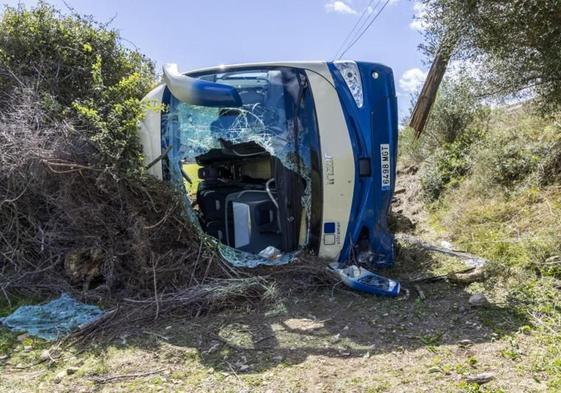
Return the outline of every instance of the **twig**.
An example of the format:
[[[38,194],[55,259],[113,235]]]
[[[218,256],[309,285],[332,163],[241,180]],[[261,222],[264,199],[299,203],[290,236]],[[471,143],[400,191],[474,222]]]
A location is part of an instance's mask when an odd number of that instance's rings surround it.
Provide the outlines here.
[[[418,284],[415,284],[414,287],[418,293],[419,297],[421,300],[425,300],[426,298],[426,297],[423,291]]]
[[[418,246],[428,251],[438,252],[447,255],[459,258],[467,262],[470,267],[475,267],[484,265],[489,262],[485,259],[463,251],[454,250],[443,247],[438,246],[428,243],[417,237],[406,234],[401,233],[396,235],[396,239],[400,239],[404,241]]]
[[[87,377],[96,383],[103,384],[119,380],[126,379],[131,379],[144,377],[153,375],[158,374],[166,370],[167,369],[164,368],[149,372],[129,374],[111,376],[107,377],[95,376]]]
[[[155,267],[156,263],[154,260],[154,256],[153,252],[151,256],[152,262],[153,280],[154,292],[154,296],[156,305],[156,309],[155,318],[153,319],[158,319],[160,308],[159,300],[158,296],[157,285],[156,268]]]
[[[237,379],[240,384],[243,384],[243,382],[236,372],[233,367],[230,363],[226,361],[226,362],[228,365],[230,369],[234,375]]]

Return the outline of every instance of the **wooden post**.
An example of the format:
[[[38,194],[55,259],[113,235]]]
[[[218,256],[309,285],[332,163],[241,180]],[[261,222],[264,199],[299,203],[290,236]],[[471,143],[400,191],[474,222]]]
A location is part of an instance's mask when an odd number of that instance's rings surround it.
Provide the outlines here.
[[[436,98],[437,92],[446,70],[452,50],[454,45],[447,45],[441,44],[437,52],[426,79],[420,94],[417,100],[411,117],[409,126],[415,130],[415,137],[418,139],[423,131],[430,113],[431,108]]]

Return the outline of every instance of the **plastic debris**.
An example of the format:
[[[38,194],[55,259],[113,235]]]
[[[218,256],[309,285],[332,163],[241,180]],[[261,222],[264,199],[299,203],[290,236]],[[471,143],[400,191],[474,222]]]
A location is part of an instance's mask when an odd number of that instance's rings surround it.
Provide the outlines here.
[[[11,330],[18,332],[25,332],[32,336],[35,336],[50,341],[60,338],[74,330],[82,325],[92,322],[99,318],[104,313],[99,307],[79,302],[64,292],[60,297],[46,304],[22,306],[5,318],[0,318],[0,323]]]
[[[281,251],[273,246],[269,246],[259,252],[258,256],[268,259],[275,259],[279,258],[282,254]]]
[[[352,265],[342,268],[338,268],[337,266],[331,265],[331,269],[338,274],[344,284],[353,289],[381,296],[396,297],[400,294],[400,284],[396,281],[376,274],[356,265]]]

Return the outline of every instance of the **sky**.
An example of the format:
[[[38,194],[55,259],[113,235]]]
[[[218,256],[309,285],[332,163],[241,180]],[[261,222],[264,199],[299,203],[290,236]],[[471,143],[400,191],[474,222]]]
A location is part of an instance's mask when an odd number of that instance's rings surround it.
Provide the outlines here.
[[[386,1],[382,0],[185,0],[128,0],[47,0],[65,13],[71,7],[80,14],[92,15],[96,20],[103,22],[111,21],[110,26],[120,31],[125,44],[138,49],[156,62],[159,68],[166,63],[177,63],[181,71],[224,64],[266,61],[301,60],[332,60],[345,39],[362,15],[376,15]],[[386,6],[369,29],[345,55],[344,59],[377,62],[390,66],[394,72],[401,119],[409,113],[410,93],[416,91],[426,76],[427,65],[417,47],[422,41],[423,24],[414,17],[422,13],[422,7],[414,0],[390,0]],[[20,3],[27,6],[36,4],[38,0],[0,0],[0,4],[14,6]]]

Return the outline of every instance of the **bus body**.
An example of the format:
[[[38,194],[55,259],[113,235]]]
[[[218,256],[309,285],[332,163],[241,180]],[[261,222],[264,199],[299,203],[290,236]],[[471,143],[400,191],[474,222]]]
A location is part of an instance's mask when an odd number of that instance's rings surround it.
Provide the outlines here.
[[[156,177],[174,182],[184,190],[188,198],[187,217],[228,252],[256,257],[253,265],[283,260],[282,255],[293,256],[303,250],[309,250],[320,257],[343,265],[351,261],[378,267],[392,266],[394,259],[393,235],[388,231],[387,220],[394,188],[397,151],[397,108],[393,75],[390,68],[376,63],[342,61],[338,62],[284,62],[229,65],[179,73],[175,65],[164,65],[164,82],[149,93],[145,100],[159,105],[164,109],[148,109],[139,130],[146,162],[152,164],[148,171]]]

